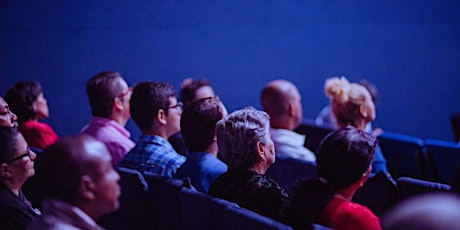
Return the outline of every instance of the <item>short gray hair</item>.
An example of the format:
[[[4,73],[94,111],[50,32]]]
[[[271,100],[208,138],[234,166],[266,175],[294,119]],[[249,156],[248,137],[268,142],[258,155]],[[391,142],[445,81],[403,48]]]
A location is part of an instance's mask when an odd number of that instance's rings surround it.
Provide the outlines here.
[[[247,170],[256,165],[258,160],[256,152],[257,142],[268,143],[269,133],[269,117],[267,113],[257,110],[252,107],[247,107],[243,109],[235,111],[228,116],[217,123],[216,128],[217,143],[220,151],[230,169],[243,170]]]

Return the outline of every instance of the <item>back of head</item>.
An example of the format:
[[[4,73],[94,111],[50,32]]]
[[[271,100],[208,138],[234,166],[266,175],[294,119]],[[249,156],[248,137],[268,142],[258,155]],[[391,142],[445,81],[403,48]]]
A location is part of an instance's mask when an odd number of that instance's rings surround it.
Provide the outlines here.
[[[18,136],[21,135],[18,131],[18,129],[14,127],[4,126],[0,126],[0,163],[7,161],[10,159],[12,159],[15,154],[19,151],[18,146]]]
[[[123,90],[121,85],[118,79],[123,80],[121,76],[118,72],[112,71],[103,71],[89,79],[86,85],[86,91],[90,104],[92,115],[95,116],[107,118],[111,115],[113,102],[116,97],[121,94]]]
[[[364,93],[368,91],[364,86],[355,83],[351,83],[344,77],[335,77],[326,80],[325,87],[325,94],[330,98],[331,102],[332,111],[337,120],[338,126],[343,127],[349,124],[354,124],[356,119],[359,117],[359,107],[365,103],[365,97]]]
[[[350,126],[345,126],[347,127],[338,130],[325,137],[320,146],[317,156],[318,176],[324,178],[327,183],[337,189],[346,188],[348,187],[360,179],[363,174],[367,171],[373,160],[377,142],[375,138],[369,134],[354,127]]]
[[[86,143],[93,142],[97,142],[95,139],[87,135],[75,135],[77,136],[64,137],[55,144],[48,148],[42,153],[38,172],[38,176],[43,185],[42,189],[45,198],[48,197],[56,198],[71,203],[75,202],[78,198],[77,198],[79,190],[78,188],[80,180],[83,175],[95,172],[95,170],[99,166],[94,163],[92,156],[88,154],[88,147],[92,147]]]
[[[130,101],[130,109],[131,117],[140,129],[142,131],[148,130],[153,127],[154,122],[154,118],[158,113],[159,109],[165,109],[165,114],[168,115],[168,111],[166,108],[171,105],[169,99],[176,96],[175,92],[172,86],[165,82],[142,82],[134,86]]]
[[[230,169],[235,170],[247,170],[256,165],[257,161],[256,147],[258,142],[261,142],[265,144],[269,142],[269,117],[265,112],[257,110],[251,107],[249,107],[235,111],[228,116],[217,123],[216,132],[218,147]]]
[[[204,98],[192,102],[186,107],[182,113],[180,122],[181,128],[181,132],[187,146],[191,152],[202,152],[214,142],[215,135],[216,123],[224,117],[228,113],[219,98],[215,97],[211,98]]]
[[[12,87],[7,90],[5,99],[9,105],[12,112],[14,112],[17,116],[19,121],[26,121],[30,120],[35,119],[37,115],[33,107],[33,103],[35,102],[42,91],[42,86],[38,82],[34,81],[22,81],[15,83],[13,87]]]
[[[180,99],[182,103],[184,103],[185,106],[195,100],[199,99],[201,98],[197,98],[197,92],[200,88],[205,87],[211,87],[211,86],[207,80],[203,79],[195,79],[187,78],[182,82],[181,86]],[[211,96],[215,96],[213,95],[208,95]]]
[[[286,113],[290,102],[290,98],[293,90],[297,88],[290,82],[285,80],[275,80],[268,83],[263,89],[261,93],[260,100],[264,110],[266,112],[272,117],[280,116]]]
[[[446,193],[432,193],[428,194],[425,194],[413,197],[403,201],[382,216],[382,227],[386,230],[402,230],[411,229],[426,230],[439,229],[448,230],[459,229],[458,225],[460,218],[460,199],[457,195]]]
[[[376,139],[370,135],[352,126],[348,126],[333,132],[324,138],[317,155],[316,161],[318,170],[318,179],[303,180],[295,186],[290,206],[287,212],[288,222],[296,229],[304,229],[311,225],[316,219],[318,215],[329,202],[337,190],[347,188],[351,186],[363,177],[369,168],[372,162],[375,153]]]

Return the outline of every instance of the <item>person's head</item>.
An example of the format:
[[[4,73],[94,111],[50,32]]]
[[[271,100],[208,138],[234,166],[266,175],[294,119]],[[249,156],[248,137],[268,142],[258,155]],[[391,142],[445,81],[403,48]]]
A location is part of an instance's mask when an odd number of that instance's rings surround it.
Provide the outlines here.
[[[92,115],[105,118],[111,118],[114,116],[119,116],[126,123],[130,116],[129,102],[131,95],[131,88],[129,88],[126,82],[118,72],[112,71],[104,71],[97,74],[87,81],[86,87],[86,91],[90,104]]]
[[[49,117],[49,111],[47,101],[44,97],[42,86],[38,82],[34,81],[21,81],[14,84],[15,85],[7,90],[5,99],[8,103],[11,109],[17,116],[18,121],[23,122],[36,119],[41,119]]]
[[[264,111],[268,113],[271,119],[271,126],[274,128],[280,128],[292,130],[296,128],[300,124],[303,117],[303,110],[301,102],[301,96],[296,86],[290,82],[285,80],[275,80],[268,83],[262,90],[260,100],[263,107]]]
[[[16,127],[0,126],[0,178],[2,182],[11,186],[15,186],[17,189],[25,183],[27,179],[31,177],[35,174],[34,165],[34,161],[36,157],[35,153],[29,150],[28,146],[24,138],[21,134]],[[8,183],[4,182],[8,181]]]
[[[226,109],[218,97],[210,97],[193,101],[185,107],[181,117],[180,126],[181,124],[181,132],[187,146],[191,152],[204,152],[210,145],[216,141],[216,136],[215,131],[216,127],[216,123],[227,115],[227,111]]]
[[[184,79],[181,85],[180,99],[183,104],[184,102],[184,106],[188,105],[190,103],[195,100],[203,98],[214,97],[215,95],[213,89],[209,83],[209,82],[203,79],[198,79],[186,78],[188,79]]]
[[[177,102],[175,91],[171,85],[165,82],[141,82],[134,87],[130,104],[132,118],[143,133],[152,132],[152,130],[157,131],[161,129],[166,136],[164,138],[166,139],[173,134],[180,131],[180,119],[182,111],[182,103]]]
[[[18,126],[17,121],[17,116],[12,112],[11,111],[8,104],[6,102],[1,96],[0,99],[0,126],[16,127]]]
[[[274,145],[269,132],[269,117],[265,112],[257,110],[251,107],[248,107],[243,109],[235,111],[228,116],[217,122],[216,131],[217,141],[219,149],[228,165],[230,170],[251,170],[255,168],[261,168],[263,173],[275,160],[274,151]]]
[[[287,211],[288,223],[296,229],[308,229],[313,221],[315,221],[318,215],[329,202],[337,192],[347,191],[352,195],[366,180],[371,170],[371,165],[374,157],[376,144],[376,139],[369,134],[352,126],[348,126],[333,132],[324,138],[320,146],[316,159],[318,174],[318,178],[300,181],[294,188],[291,203]]]
[[[111,162],[111,156],[103,143],[87,135],[75,135],[77,136],[64,137],[55,144],[48,148],[42,153],[40,162],[38,175],[43,186],[44,197],[58,199],[76,206],[80,208],[96,221],[101,216],[115,210],[119,207],[119,198],[121,191],[119,184],[120,176],[114,169]]]
[[[347,188],[359,180],[365,175],[365,179],[367,179],[374,156],[377,142],[373,136],[352,126],[347,126],[328,135],[322,142],[319,149],[316,160],[319,177],[324,178],[327,183],[337,189]]]
[[[368,90],[362,85],[355,83],[351,83],[344,77],[334,77],[326,80],[325,87],[325,94],[330,98],[331,102],[332,112],[337,120],[338,127],[343,127],[347,125],[362,126],[375,119],[375,106],[372,100],[372,98]]]
[[[412,197],[402,201],[385,213],[382,217],[382,228],[385,230],[402,230],[411,229],[426,230],[437,229],[450,230],[459,229],[458,224],[460,217],[460,197],[457,195],[446,193],[430,193],[428,194],[424,194]]]

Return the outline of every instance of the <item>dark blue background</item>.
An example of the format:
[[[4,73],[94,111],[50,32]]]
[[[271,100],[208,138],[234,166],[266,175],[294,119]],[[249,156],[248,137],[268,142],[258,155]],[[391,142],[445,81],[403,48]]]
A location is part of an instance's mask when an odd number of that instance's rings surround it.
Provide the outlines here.
[[[168,81],[178,89],[181,80],[187,77],[207,77],[230,111],[249,105],[260,108],[259,95],[264,84],[273,79],[284,78],[296,83],[303,97],[304,117],[313,119],[328,102],[323,91],[324,82],[328,77],[346,75],[352,82],[365,78],[375,83],[381,91],[376,124],[386,130],[427,138],[453,140],[449,119],[450,113],[460,110],[460,1],[454,0],[439,1],[427,0],[410,1],[398,0],[370,1],[365,0],[327,1],[264,0],[244,1],[158,1],[144,0],[122,1],[63,1],[1,0],[0,7],[0,90],[2,95],[17,80],[38,80],[44,86],[50,109],[50,118],[46,120],[60,136],[75,133],[89,121],[90,111],[85,91],[85,82],[98,71],[111,69],[119,71],[131,85],[143,81]],[[127,125],[136,137],[139,133],[132,121]]]

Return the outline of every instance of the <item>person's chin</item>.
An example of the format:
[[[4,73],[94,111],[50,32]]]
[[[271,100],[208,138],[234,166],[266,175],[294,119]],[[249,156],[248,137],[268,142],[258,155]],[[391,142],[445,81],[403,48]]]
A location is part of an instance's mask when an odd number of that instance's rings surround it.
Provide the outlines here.
[[[13,122],[11,126],[11,127],[16,128],[18,127],[18,123],[17,122]]]

